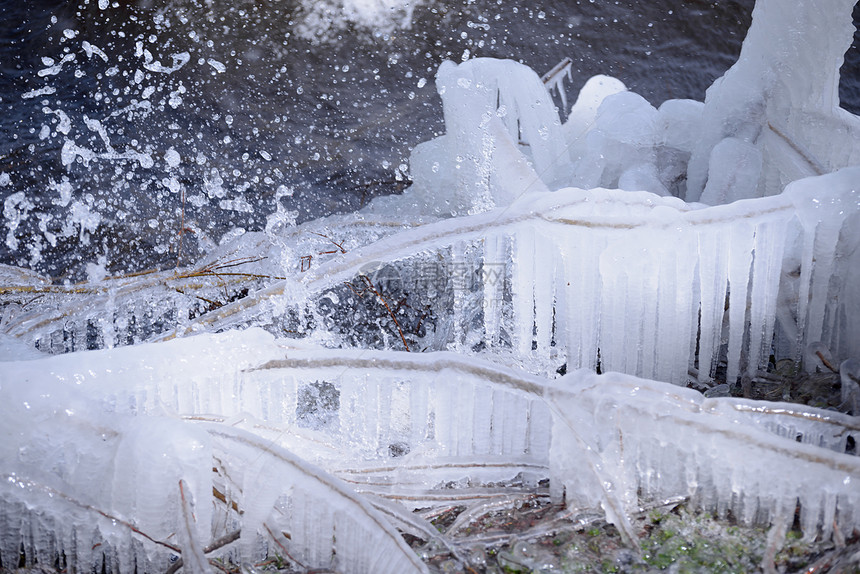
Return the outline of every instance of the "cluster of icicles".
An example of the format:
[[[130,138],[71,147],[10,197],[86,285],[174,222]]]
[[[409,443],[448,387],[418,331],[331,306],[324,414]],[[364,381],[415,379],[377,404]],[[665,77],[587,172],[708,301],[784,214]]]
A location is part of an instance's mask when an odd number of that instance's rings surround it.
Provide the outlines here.
[[[402,196],[377,200],[361,213],[312,222],[286,232],[249,234],[223,245],[193,268],[61,286],[21,269],[2,267],[0,446],[0,563],[56,564],[71,571],[211,571],[214,556],[249,565],[276,555],[298,569],[327,568],[345,572],[425,572],[427,567],[401,537],[403,532],[446,550],[465,565],[470,557],[457,541],[411,510],[456,503],[468,506],[466,518],[525,492],[545,491],[573,517],[601,511],[633,548],[638,542],[628,516],[645,506],[684,496],[693,505],[749,523],[770,524],[777,539],[796,519],[807,538],[847,535],[860,527],[860,461],[857,457],[860,341],[860,167],[860,120],[837,107],[838,62],[850,41],[852,0],[840,0],[825,14],[810,0],[797,0],[789,11],[775,0],[759,1],[740,61],[710,89],[705,103],[673,100],[656,109],[609,77],[589,81],[562,124],[546,86],[563,91],[564,65],[543,80],[517,63],[481,59],[442,66],[436,81],[444,104],[447,134],[416,148],[411,162],[415,185]],[[743,384],[775,358],[815,368],[808,351],[826,348],[840,364],[845,414],[788,404],[708,397],[683,385],[694,378],[700,387]]]

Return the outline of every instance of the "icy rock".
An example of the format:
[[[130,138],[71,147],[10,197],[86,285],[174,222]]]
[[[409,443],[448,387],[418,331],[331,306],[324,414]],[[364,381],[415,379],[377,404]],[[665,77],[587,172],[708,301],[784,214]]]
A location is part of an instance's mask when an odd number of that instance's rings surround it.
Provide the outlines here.
[[[437,73],[437,88],[443,100],[446,135],[416,147],[409,162],[414,184],[408,193],[422,198],[417,203],[440,214],[476,213],[500,205],[506,205],[525,192],[546,190],[545,182],[554,182],[560,178],[561,170],[568,162],[557,112],[549,94],[537,74],[524,65],[509,61],[479,58],[458,65],[444,61]]]
[[[658,109],[660,129],[662,136],[662,144],[690,153],[692,153],[700,134],[704,104],[698,101],[686,99],[674,99],[665,101]]]
[[[562,128],[565,140],[571,148],[571,156],[575,162],[586,152],[585,142],[585,136],[594,126],[599,107],[607,97],[627,90],[626,86],[618,79],[603,75],[599,75],[589,78],[581,89],[576,101],[572,107]]]
[[[707,90],[701,130],[689,164],[687,201],[699,201],[710,178],[719,176],[713,169],[723,170],[725,166],[711,163],[712,151],[723,138],[737,138],[760,149],[764,172],[757,185],[756,197],[778,194],[790,181],[860,163],[860,119],[839,107],[838,93],[839,69],[853,38],[852,9],[857,0],[835,0],[824,11],[816,0],[797,0],[788,9],[782,0],[758,0],[753,11],[753,19],[737,62]]]
[[[812,342],[820,342],[830,350],[834,357],[843,359],[860,356],[860,322],[854,320],[860,312],[860,291],[853,280],[860,277],[860,228],[857,224],[860,219],[860,167],[849,167],[823,176],[806,178],[792,183],[783,194],[793,203],[803,234],[798,247],[801,274],[792,280],[797,283],[797,318],[799,345],[796,356]]]
[[[598,108],[593,127],[587,135],[587,148],[585,154],[575,165],[569,185],[575,185],[587,189],[599,187],[613,188],[618,187],[618,180],[624,170],[639,163],[652,163],[656,162],[655,147],[658,137],[658,111],[640,95],[627,91],[622,91],[606,97]],[[647,189],[659,194],[666,191],[662,183],[657,190]]]
[[[617,142],[642,148],[649,148],[656,144],[658,115],[657,110],[641,96],[632,91],[623,91],[606,97],[600,105],[595,119],[596,127],[608,138]]]
[[[737,138],[729,137],[723,139],[715,145],[711,153],[709,165],[709,179],[699,201],[711,205],[727,204],[742,199],[750,198],[756,196],[762,169],[762,156],[760,150],[755,146]]]

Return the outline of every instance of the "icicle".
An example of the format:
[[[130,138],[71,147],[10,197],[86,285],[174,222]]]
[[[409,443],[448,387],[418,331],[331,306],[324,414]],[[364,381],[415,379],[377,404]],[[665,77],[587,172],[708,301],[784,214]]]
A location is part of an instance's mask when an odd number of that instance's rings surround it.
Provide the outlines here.
[[[562,244],[567,247],[562,250],[563,270],[563,283],[560,290],[561,305],[557,317],[558,328],[562,333],[566,333],[567,369],[585,368],[594,370],[597,364],[599,323],[601,294],[600,287],[600,276],[593,271],[599,268],[599,256],[606,241],[603,232],[599,230],[587,230],[574,226],[565,226],[560,236]],[[586,245],[593,245],[593,248],[581,248]]]
[[[571,73],[572,67],[572,60],[566,57],[542,77],[541,80],[544,84],[548,92],[555,90],[562,100],[562,110],[564,114],[568,113],[567,99],[566,92],[564,88],[564,82],[565,76],[569,81],[572,77]]]
[[[754,235],[752,226],[749,222],[742,220],[733,224],[731,230],[731,240],[728,265],[729,293],[729,337],[727,361],[727,383],[734,386],[740,373],[741,356],[746,326],[746,318],[748,291],[753,250]]]
[[[601,255],[599,270],[603,285],[600,330],[600,350],[604,369],[634,374],[640,372],[644,338],[654,333],[644,334],[646,317],[656,318],[658,279],[658,249],[651,232],[637,230],[624,233],[606,248]],[[647,328],[653,328],[653,321]]]
[[[277,536],[276,526],[281,519],[291,537],[290,543],[303,563],[301,567],[338,567],[331,562],[335,557],[340,563],[347,564],[349,572],[427,572],[426,567],[392,527],[387,523],[382,515],[340,481],[316,467],[302,461],[287,451],[244,431],[206,424],[202,425],[226,453],[232,454],[235,466],[233,470],[239,477],[246,472],[242,462],[262,461],[269,473],[273,472],[283,480],[275,482],[270,479],[257,483],[243,491],[244,504],[253,504],[256,498],[264,493],[269,493],[265,498],[278,500],[279,494],[289,487],[291,493],[288,513],[284,513],[271,524],[269,518],[255,524],[246,516],[243,527],[252,530],[259,528]]]
[[[107,293],[107,297],[101,318],[99,319],[100,329],[103,340],[103,344],[105,348],[113,348],[116,344],[116,334],[114,326],[114,319],[116,311],[115,289],[109,288]]]
[[[710,381],[713,377],[721,343],[721,332],[723,320],[728,277],[727,261],[729,241],[722,230],[707,228],[698,233],[698,264],[701,307],[700,311],[699,370],[699,382]]]
[[[183,565],[191,574],[210,574],[212,569],[203,552],[203,548],[198,540],[196,523],[193,513],[191,493],[185,480],[180,480],[179,485],[181,502],[180,506],[181,510],[180,525],[178,536],[181,541]]]
[[[467,246],[465,242],[456,242],[451,245],[450,252],[450,274],[449,281],[450,287],[453,291],[453,307],[450,311],[453,322],[453,334],[455,347],[462,345],[465,341],[467,333],[471,328],[468,312],[473,269],[467,255]]]
[[[784,407],[767,410],[762,403],[732,399],[704,399],[695,391],[661,384],[619,374],[596,375],[579,370],[556,382],[546,393],[559,420],[564,420],[569,430],[554,428],[551,462],[551,483],[560,482],[574,497],[568,504],[584,503],[580,496],[595,500],[603,497],[596,484],[590,484],[583,468],[593,469],[602,484],[611,485],[612,495],[628,511],[638,506],[639,492],[650,491],[656,497],[693,495],[694,502],[723,516],[731,511],[738,519],[752,523],[778,523],[782,509],[793,511],[794,501],[805,492],[826,492],[824,498],[803,497],[806,535],[827,534],[837,507],[841,528],[849,531],[860,517],[856,513],[860,498],[855,482],[860,479],[860,459],[772,434],[762,422],[750,424],[749,415],[766,418],[786,416]],[[837,432],[845,432],[849,417],[830,421],[830,413],[798,407],[797,426],[807,426],[806,417],[818,415]],[[650,469],[660,477],[659,483],[652,482]],[[804,473],[794,472],[798,464],[803,465]]]
[[[550,345],[553,339],[553,327],[556,304],[556,284],[558,257],[551,238],[537,231],[534,240],[535,250],[533,255],[534,259],[534,274],[535,279],[534,292],[535,339],[538,356],[548,357],[550,352]]]
[[[527,357],[532,354],[532,348],[535,318],[535,295],[534,291],[537,280],[535,267],[537,257],[534,230],[529,226],[518,226],[514,240],[512,260],[513,265],[512,274],[512,287],[514,332],[513,341],[515,351],[522,357]]]
[[[850,359],[845,361],[840,365],[841,393],[842,406],[847,412],[856,416],[860,414],[860,360],[856,359]]]
[[[660,235],[659,247],[655,251],[659,276],[657,288],[656,321],[658,327],[655,344],[649,341],[648,346],[655,350],[653,378],[679,385],[684,383],[693,358],[696,332],[696,312],[699,307],[698,294],[695,288],[695,265],[691,264],[696,258],[694,229],[682,220],[677,220],[677,213],[668,212],[666,216],[675,218]],[[651,372],[641,370],[641,376],[652,377]],[[652,339],[650,333],[645,339]]]
[[[503,299],[503,291],[509,259],[507,253],[505,236],[497,233],[492,233],[485,236],[483,254],[481,283],[483,290],[482,308],[483,314],[485,344],[490,348],[495,347],[499,341]]]
[[[860,210],[856,181],[860,181],[860,168],[847,168],[823,176],[798,180],[786,188],[785,194],[793,203],[804,230],[804,235],[797,314],[799,336],[804,338],[798,344],[798,354],[810,342],[823,340],[828,304],[831,300],[830,290],[838,244],[845,219]],[[842,249],[849,249],[860,241],[856,233],[848,233],[845,238],[847,244]],[[850,298],[850,293],[844,295]]]
[[[750,284],[749,341],[747,376],[752,378],[757,370],[766,367],[773,339],[773,334],[776,315],[777,299],[785,242],[785,234],[787,223],[784,219],[760,223],[757,227],[755,233],[754,259]]]

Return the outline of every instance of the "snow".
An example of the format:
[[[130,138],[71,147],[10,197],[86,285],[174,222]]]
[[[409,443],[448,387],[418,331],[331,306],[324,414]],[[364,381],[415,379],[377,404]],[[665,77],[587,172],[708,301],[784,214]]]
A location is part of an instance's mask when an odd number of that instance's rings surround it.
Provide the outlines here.
[[[22,543],[28,564],[51,563],[60,551],[70,570],[163,570],[175,554],[193,571],[209,570],[206,544],[229,538],[215,553],[241,564],[285,554],[300,569],[325,568],[356,572],[427,572],[392,524],[423,532],[426,526],[408,518],[411,509],[492,495],[499,483],[533,487],[548,478],[552,496],[572,512],[601,510],[633,548],[638,542],[627,517],[644,505],[681,496],[715,513],[782,529],[797,516],[806,537],[846,536],[860,526],[860,462],[849,450],[856,443],[860,328],[860,175],[858,119],[837,107],[838,64],[851,38],[849,0],[822,11],[810,0],[794,0],[791,10],[774,0],[760,0],[739,62],[709,89],[705,103],[672,99],[657,108],[611,77],[589,79],[567,114],[556,109],[550,90],[567,106],[564,64],[545,82],[522,63],[481,58],[441,64],[435,81],[445,116],[445,134],[414,148],[409,169],[414,183],[403,195],[376,199],[362,211],[296,225],[296,213],[279,204],[261,233],[235,229],[193,267],[112,278],[102,261],[88,264],[89,282],[60,285],[34,273],[4,266],[0,331],[0,416],[3,506],[0,510],[0,557],[18,556]],[[855,416],[801,406],[728,398],[775,360],[788,359],[810,371],[820,366],[816,350],[840,367],[842,408]],[[84,118],[106,151],[94,151],[66,138],[61,163],[132,159],[152,167],[156,153],[176,175],[162,184],[177,193],[183,161],[177,149],[116,152],[105,121]],[[407,26],[412,5],[342,1],[344,21],[363,26],[382,11]],[[102,223],[94,202],[72,200],[64,234],[88,239]],[[10,245],[32,208],[24,194],[12,194],[3,206]],[[170,54],[167,67],[139,43],[138,54],[146,70],[169,75],[189,62],[188,52]],[[203,189],[227,210],[254,211],[245,199],[224,197],[223,180],[214,168]],[[305,26],[321,26],[312,7],[304,6]],[[180,103],[185,90],[179,81],[166,104]],[[43,76],[69,61],[49,61]],[[275,198],[293,195],[293,188],[280,186]],[[63,182],[52,186],[64,202]],[[708,397],[685,386],[694,381]]]

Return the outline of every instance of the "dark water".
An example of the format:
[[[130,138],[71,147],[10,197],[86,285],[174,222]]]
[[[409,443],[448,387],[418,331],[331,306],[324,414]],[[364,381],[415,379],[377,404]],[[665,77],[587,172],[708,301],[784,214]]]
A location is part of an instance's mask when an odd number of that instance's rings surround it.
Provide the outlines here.
[[[543,73],[567,55],[575,60],[572,96],[587,78],[599,72],[615,76],[656,105],[669,98],[703,99],[706,87],[736,60],[754,1],[655,0],[647,2],[594,0],[529,2],[500,0],[423,1],[414,7],[409,29],[398,29],[382,12],[372,26],[343,20],[345,10],[310,1],[122,0],[102,10],[98,1],[37,1],[0,3],[0,189],[4,210],[0,262],[35,268],[53,276],[78,276],[84,263],[99,261],[111,272],[176,265],[181,228],[183,263],[232,228],[262,229],[279,202],[299,222],[324,215],[355,210],[375,196],[399,192],[408,183],[405,174],[410,148],[442,131],[441,104],[432,81],[442,60],[484,56],[517,59]],[[857,41],[846,57],[841,93],[843,105],[856,113],[860,107]],[[74,143],[84,155],[64,166],[62,150]],[[188,61],[172,74],[163,71],[181,62],[186,53]],[[310,26],[320,14],[323,25]]]

